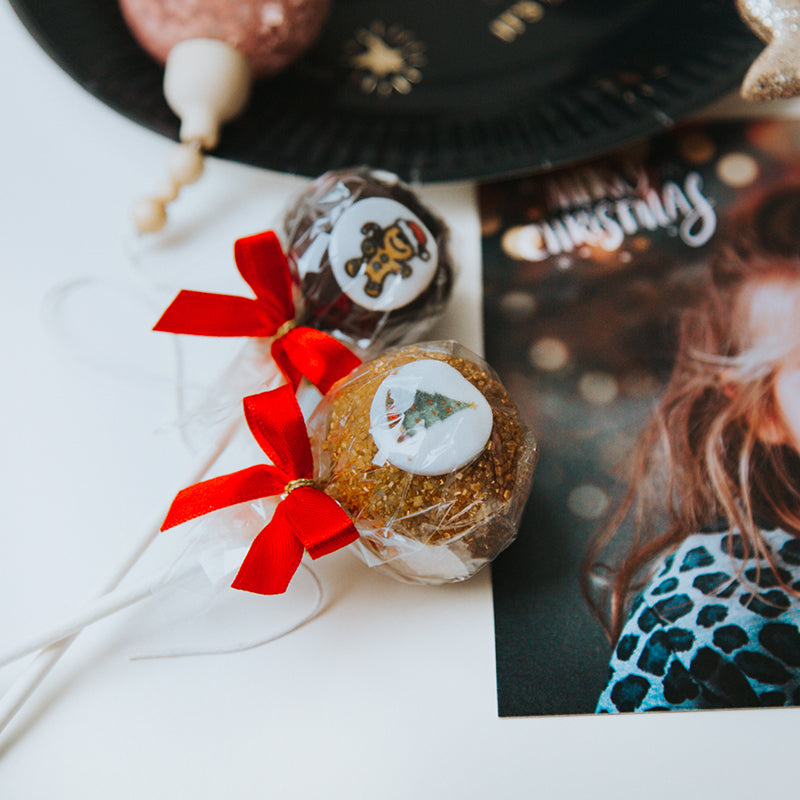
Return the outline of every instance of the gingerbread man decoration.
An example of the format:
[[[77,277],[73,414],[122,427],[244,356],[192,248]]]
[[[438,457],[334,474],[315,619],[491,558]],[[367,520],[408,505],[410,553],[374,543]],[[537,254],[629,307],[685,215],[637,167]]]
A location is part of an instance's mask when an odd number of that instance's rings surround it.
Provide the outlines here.
[[[364,290],[369,297],[378,297],[382,293],[385,281],[389,275],[398,274],[404,279],[412,275],[412,268],[409,263],[415,256],[427,261],[430,257],[425,234],[416,223],[410,220],[398,219],[384,228],[376,223],[368,222],[361,229],[361,233],[364,237],[361,244],[362,256],[346,261],[345,267],[346,273],[351,277],[355,277],[363,266],[366,279]]]

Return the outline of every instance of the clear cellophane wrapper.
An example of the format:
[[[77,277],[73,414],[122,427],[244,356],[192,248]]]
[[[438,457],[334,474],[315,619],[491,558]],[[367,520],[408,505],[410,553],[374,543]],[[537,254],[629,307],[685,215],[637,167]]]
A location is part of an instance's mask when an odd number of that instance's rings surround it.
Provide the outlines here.
[[[167,549],[179,552],[171,558],[169,571],[151,588],[156,601],[150,608],[146,625],[142,625],[128,645],[133,658],[175,657],[239,652],[271,642],[311,620],[320,610],[323,600],[323,589],[319,578],[306,562],[284,594],[269,597],[233,589],[231,584],[255,536],[271,518],[278,498],[268,498],[238,505],[197,519],[186,525],[184,531],[166,531],[161,537],[176,537],[175,543]],[[246,445],[244,459],[254,455],[259,450]]]
[[[293,278],[300,290],[299,323],[326,331],[370,357],[390,346],[420,340],[441,315],[451,295],[455,274],[447,225],[421,203],[412,190],[391,173],[359,167],[328,172],[313,181],[288,210],[284,218],[283,239]],[[350,278],[335,270],[332,252],[346,250],[351,256],[361,256],[366,227],[360,218],[355,223],[345,218],[355,204],[368,199],[391,200],[400,205],[389,205],[382,232],[388,242],[391,223],[398,220],[421,223],[418,228],[429,233],[425,258],[413,257],[407,262],[408,277],[402,278],[396,273],[382,283],[380,300],[361,294],[365,279],[363,274]],[[395,251],[387,247],[384,260]],[[410,240],[409,226],[402,226]]]
[[[351,547],[365,564],[408,583],[436,584],[466,580],[486,565],[514,540],[529,492],[537,456],[536,441],[492,369],[482,359],[453,342],[436,342],[394,349],[366,364],[338,383],[320,403],[309,422],[319,487],[339,502],[352,519],[361,537]],[[406,471],[389,463],[375,464],[378,449],[370,432],[370,406],[380,384],[392,370],[417,359],[441,360],[456,368],[485,398],[491,409],[491,434],[485,446],[474,460],[445,474],[423,475]]]
[[[270,353],[271,338],[248,338],[243,344],[231,362],[207,389],[197,404],[185,410],[178,422],[185,436],[195,448],[208,447],[226,428],[242,420],[242,401],[244,397],[274,389],[288,381],[277,366]],[[297,391],[298,401],[305,414],[310,414],[321,397],[320,391],[303,378]],[[363,356],[356,348],[352,348],[357,356]]]

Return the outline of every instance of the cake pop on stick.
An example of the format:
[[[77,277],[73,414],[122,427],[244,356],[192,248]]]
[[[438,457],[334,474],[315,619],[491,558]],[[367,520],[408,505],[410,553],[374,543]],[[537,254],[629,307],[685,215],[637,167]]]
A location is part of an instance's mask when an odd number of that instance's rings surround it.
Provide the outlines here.
[[[316,40],[328,15],[331,0],[151,0],[118,0],[123,16],[134,37],[153,58],[165,65],[164,92],[168,104],[181,121],[179,136],[181,143],[169,163],[169,179],[161,190],[137,203],[133,211],[134,224],[141,233],[160,231],[166,222],[166,205],[175,199],[182,187],[197,180],[203,172],[203,152],[216,147],[221,126],[238,115],[247,104],[252,80],[276,74],[305,52]]]
[[[272,519],[254,539],[232,587],[266,595],[284,592],[305,551],[315,558],[351,544],[364,562],[406,582],[435,584],[466,580],[487,564],[515,539],[536,460],[536,443],[496,375],[478,356],[452,342],[434,342],[398,348],[362,365],[335,385],[317,407],[306,426],[290,385],[244,399],[248,427],[272,464],[254,466],[189,486],[177,495],[163,524],[166,530],[211,512],[259,499],[281,495]]]
[[[350,545],[364,562],[404,582],[435,584],[465,580],[481,569],[514,540],[536,462],[536,441],[520,420],[518,412],[491,369],[475,355],[450,341],[399,348],[365,365],[334,387],[307,424],[289,384],[243,399],[246,424],[269,461],[198,482],[178,491],[160,527],[164,531],[214,512],[266,502],[273,504],[271,517],[253,539],[231,586],[259,594],[283,594],[307,552],[313,560]],[[101,599],[44,634],[4,654],[7,660],[145,597],[162,581],[157,580]],[[260,507],[254,521],[268,517]]]
[[[359,167],[328,172],[316,178],[294,201],[283,219],[285,256],[276,233],[267,232],[238,240],[233,249],[239,272],[256,294],[263,307],[260,312],[250,300],[239,299],[239,307],[224,308],[219,300],[210,300],[208,310],[201,306],[200,292],[182,292],[157,326],[160,331],[181,325],[190,334],[216,336],[269,336],[275,311],[266,307],[281,304],[281,313],[292,311],[297,324],[327,332],[369,354],[386,347],[420,339],[443,313],[451,296],[457,273],[450,250],[448,225],[417,198],[416,194],[392,173]],[[191,313],[192,318],[186,326],[181,320]],[[243,315],[239,324],[235,319],[237,312]]]

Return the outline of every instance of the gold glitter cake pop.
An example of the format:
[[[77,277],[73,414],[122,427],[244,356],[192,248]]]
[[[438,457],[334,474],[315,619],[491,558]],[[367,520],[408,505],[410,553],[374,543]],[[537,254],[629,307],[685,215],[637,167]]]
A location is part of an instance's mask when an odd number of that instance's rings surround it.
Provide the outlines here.
[[[319,481],[351,518],[360,536],[352,548],[367,565],[405,582],[435,584],[468,579],[506,548],[516,537],[523,508],[529,492],[537,454],[535,437],[525,426],[514,403],[492,369],[476,355],[452,342],[427,342],[391,350],[358,368],[328,393],[309,422]]]

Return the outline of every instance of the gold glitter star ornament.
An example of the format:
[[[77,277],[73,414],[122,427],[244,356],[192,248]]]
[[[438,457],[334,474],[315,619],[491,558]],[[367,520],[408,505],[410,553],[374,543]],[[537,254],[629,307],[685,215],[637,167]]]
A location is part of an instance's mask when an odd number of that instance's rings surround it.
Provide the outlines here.
[[[751,66],[742,83],[741,94],[745,99],[759,101],[800,96],[800,0],[736,0],[737,10],[753,32],[768,45]]]

